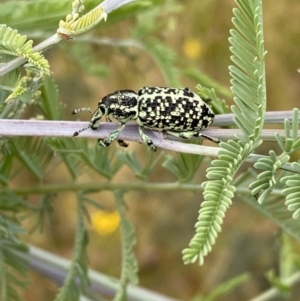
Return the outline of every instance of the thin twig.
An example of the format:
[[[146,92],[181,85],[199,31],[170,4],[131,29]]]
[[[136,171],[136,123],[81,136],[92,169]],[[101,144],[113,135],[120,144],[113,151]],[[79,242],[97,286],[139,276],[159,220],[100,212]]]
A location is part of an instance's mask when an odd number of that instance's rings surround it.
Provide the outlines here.
[[[33,246],[29,246],[29,251],[28,255],[18,252],[19,255],[28,260],[30,268],[40,273],[50,279],[61,285],[66,277],[71,263],[70,261],[62,258],[54,254]],[[116,293],[118,286],[118,280],[111,277],[89,269],[88,275],[91,282],[91,288],[92,290],[108,296],[112,296]],[[131,301],[179,301],[174,299],[140,287],[128,285],[127,292],[128,300]]]
[[[256,297],[255,297],[248,301],[267,301],[274,300],[281,296],[282,296],[280,292],[277,288],[273,287]],[[287,278],[284,282],[284,284],[290,287],[292,287],[299,283],[300,283],[300,272],[296,272],[296,273]]]
[[[0,188],[0,192],[11,191],[18,195],[23,196],[27,196],[33,194],[46,194],[51,193],[54,191],[57,193],[68,191],[83,191],[91,193],[102,191],[112,191],[118,189],[125,191],[182,191],[193,192],[202,191],[203,187],[199,184],[181,183],[177,182],[167,183],[131,182],[114,182],[108,181],[106,182],[96,182],[80,183],[76,182],[58,183],[50,184],[52,183],[33,185],[35,186],[29,186],[10,188],[6,187]],[[237,193],[245,194],[249,194],[249,189],[246,187],[240,187],[236,189]],[[273,189],[271,193],[273,195],[281,196],[283,192],[279,189]]]
[[[0,135],[7,136],[28,136],[51,137],[72,137],[75,132],[87,125],[87,122],[56,121],[34,120],[1,119],[0,122]],[[215,157],[218,156],[219,148],[200,145],[188,144],[179,142],[177,138],[170,135],[167,136],[163,133],[159,132],[149,131],[149,135],[156,146],[160,148],[179,152],[206,155]],[[78,137],[101,139],[106,138],[113,130],[117,128],[117,123],[100,123],[99,130],[87,130],[81,133]],[[209,128],[202,131],[208,135],[223,140],[236,139],[235,135],[241,132],[237,129],[221,129]],[[141,142],[140,136],[138,132],[137,124],[133,123],[128,123],[125,128],[121,133],[119,138],[123,140]],[[282,130],[267,129],[262,131],[261,138],[265,141],[276,141],[274,134],[275,131],[284,139],[286,131]],[[280,112],[280,114],[273,112],[269,112],[268,115],[271,123],[280,123],[286,118],[290,119],[292,113],[288,112]],[[232,124],[232,114],[216,115],[214,125]]]

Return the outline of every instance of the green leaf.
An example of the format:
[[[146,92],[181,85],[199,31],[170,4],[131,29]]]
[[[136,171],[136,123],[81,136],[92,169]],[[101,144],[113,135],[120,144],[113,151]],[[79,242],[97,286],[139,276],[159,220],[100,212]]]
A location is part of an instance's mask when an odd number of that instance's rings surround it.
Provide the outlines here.
[[[118,152],[117,154],[117,158],[122,162],[129,166],[129,167],[134,173],[138,178],[145,180],[158,163],[161,158],[164,154],[162,151],[158,156],[154,156],[154,152],[147,148],[147,153],[145,165],[144,163],[142,167],[142,165],[136,156],[136,153],[127,151]]]
[[[217,236],[221,229],[221,224],[235,191],[235,187],[232,184],[233,179],[239,169],[247,158],[261,142],[259,139],[263,124],[266,106],[266,92],[264,62],[265,57],[263,36],[262,31],[262,0],[250,1],[235,0],[239,8],[233,10],[235,16],[232,21],[236,26],[236,30],[230,30],[231,36],[229,40],[232,45],[230,48],[233,54],[231,58],[236,67],[229,67],[232,78],[231,82],[233,86],[231,89],[234,95],[234,100],[237,105],[232,108],[235,115],[234,120],[238,127],[242,130],[243,134],[236,137],[241,140],[237,142],[231,141],[219,143],[221,149],[216,163],[212,162],[212,166],[207,171],[207,177],[209,180],[203,184],[204,190],[204,200],[199,211],[198,221],[195,226],[196,233],[189,243],[189,247],[183,250],[183,260],[185,264],[196,262],[198,259],[199,264],[203,264],[204,258],[211,250]]]
[[[94,147],[90,147],[87,142],[87,139],[83,139],[65,138],[64,139],[47,137],[45,140],[52,148],[64,161],[67,165],[73,177],[76,178],[78,173],[77,170],[79,164],[89,167],[105,177],[110,178],[119,170],[122,165],[122,162],[116,158],[113,158],[108,148],[100,148],[96,143]]]
[[[72,7],[71,8],[72,1],[68,0],[50,0],[52,1],[44,0],[23,0],[19,1],[7,1],[3,3],[0,3],[0,19],[3,24],[9,24],[13,27],[26,32],[32,32],[36,30],[51,31],[55,31],[58,27],[59,21],[65,18],[71,11]],[[120,8],[109,14],[109,21],[101,24],[102,26],[115,23],[133,16],[143,11],[147,11],[152,5],[161,3],[162,0],[140,0]],[[90,0],[84,2],[85,8],[84,13],[88,12],[100,3],[98,0]]]
[[[104,19],[104,21],[106,20],[107,16],[107,15],[104,10],[99,4],[98,6],[88,12],[82,16],[80,18],[78,14],[72,16],[68,14],[66,21],[61,20],[59,23],[59,27],[57,31],[58,33],[70,36],[81,34],[86,32],[92,29]]]
[[[75,241],[72,262],[68,272],[68,275],[64,282],[63,286],[60,290],[58,295],[56,296],[55,301],[69,301],[78,300],[81,294],[81,293],[85,293],[89,284],[88,273],[88,259],[86,250],[88,242],[88,232],[84,220],[84,216],[86,213],[86,209],[83,203],[78,197],[77,204],[77,225]]]
[[[211,100],[211,102],[210,104],[213,110],[216,114],[224,114],[229,113],[229,109],[224,100],[220,100],[216,95],[215,90],[213,89],[206,88],[198,84],[196,87],[198,94],[204,101],[207,100]]]
[[[138,282],[138,278],[137,274],[138,268],[138,264],[135,256],[133,251],[133,247],[136,243],[135,232],[134,228],[132,224],[126,217],[124,210],[124,202],[122,198],[122,191],[116,191],[115,196],[117,207],[119,213],[121,218],[121,227],[122,249],[122,269],[120,282],[118,290],[116,295],[113,301],[121,301],[126,300],[126,291],[127,283],[129,282],[135,286]]]
[[[248,172],[244,174],[243,181],[243,187],[241,181],[239,184],[239,188],[236,193],[238,197],[264,215],[270,220],[272,221],[280,228],[285,232],[294,237],[298,240],[300,240],[300,226],[299,221],[291,218],[291,213],[287,209],[282,199],[282,195],[274,194],[270,194],[268,198],[261,204],[258,203],[255,196],[250,195],[247,189],[247,183],[251,182],[252,178],[256,178],[257,174],[252,170],[248,170]],[[280,182],[278,181],[275,186],[276,190],[281,192],[284,187],[283,179],[288,180],[284,175],[288,175],[288,172],[283,172],[283,174],[279,174]],[[239,183],[235,183],[236,185]]]
[[[10,174],[12,166],[13,160],[14,157],[12,155],[8,155],[4,156],[3,154],[3,159],[1,163],[0,161],[0,183],[5,186],[8,186],[10,178]]]
[[[229,66],[230,74],[232,77],[231,83],[233,84],[232,90],[235,96],[234,98],[236,105],[234,112],[235,116],[234,120],[237,125],[243,132],[245,141],[249,139],[258,139],[262,129],[266,105],[266,95],[264,61],[265,53],[263,47],[262,24],[262,14],[261,1],[244,1],[236,0],[239,8],[234,10],[235,17],[231,20],[236,26],[236,30],[230,30],[231,36],[229,40],[232,46],[230,49],[234,55],[230,58],[237,66]],[[262,105],[262,109],[258,110],[257,105]]]
[[[0,53],[4,53],[21,57],[23,58],[35,67],[48,75],[50,71],[50,67],[48,62],[43,55],[33,50],[32,45],[33,42],[30,40],[27,41],[27,37],[18,33],[18,31],[4,25],[0,25]]]
[[[285,184],[286,186],[282,191],[282,193],[286,198],[285,204],[287,207],[289,211],[293,211],[293,218],[295,219],[299,219],[300,217],[300,193],[299,188],[300,182],[300,178],[299,174],[291,174],[293,175],[288,175],[281,178],[280,182]],[[296,164],[300,167],[299,163]]]
[[[165,160],[162,166],[168,170],[177,177],[180,182],[188,182],[192,181],[196,172],[198,171],[199,167],[203,160],[203,156],[191,154],[177,153],[177,157],[176,159],[172,156],[171,155],[167,155]]]
[[[40,96],[40,88],[43,83],[44,79],[44,77],[43,73],[38,70],[34,69],[30,70],[31,66],[30,67],[26,65],[24,65],[26,69],[26,76],[23,76],[14,88],[13,92],[7,97],[6,101],[7,103],[14,102],[20,102],[23,106],[23,111],[25,107],[25,106],[33,104]]]
[[[43,177],[43,173],[51,159],[51,152],[46,148],[41,139],[35,139],[31,137],[23,137],[11,140],[12,151],[19,160],[37,179],[41,180]],[[38,156],[39,153],[42,156]]]
[[[25,232],[18,222],[0,213],[0,282],[0,294],[1,300],[8,301],[23,301],[19,293],[20,288],[26,289],[28,283],[24,280],[26,276],[27,268],[27,263],[22,256],[17,251],[22,253],[27,252],[27,249],[23,243],[22,244],[18,238],[18,235]]]
[[[53,77],[47,76],[46,75],[41,91],[41,100],[38,104],[38,106],[47,120],[62,120],[62,111],[63,113],[62,107],[58,102],[58,89],[54,81]]]
[[[4,104],[5,101],[10,93],[12,93],[17,85],[20,79],[20,70],[16,69],[4,75],[1,80],[0,91],[0,117],[3,118],[7,116],[11,111],[7,109],[5,113],[4,109],[6,108],[6,104]],[[1,57],[1,63],[5,63],[11,60],[12,56],[7,55],[3,54]]]
[[[20,212],[29,208],[30,208],[30,204],[24,199],[13,192],[9,190],[3,190],[1,191],[0,192],[0,210],[5,211],[11,211],[15,213]]]

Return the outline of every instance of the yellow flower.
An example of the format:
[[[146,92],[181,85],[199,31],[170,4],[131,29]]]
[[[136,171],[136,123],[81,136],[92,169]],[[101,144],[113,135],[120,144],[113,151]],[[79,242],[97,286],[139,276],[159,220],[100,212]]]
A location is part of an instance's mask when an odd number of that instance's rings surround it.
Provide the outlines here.
[[[186,56],[187,57],[191,59],[195,59],[201,56],[202,51],[202,47],[200,41],[194,38],[187,38],[184,42],[183,47],[183,51]]]
[[[101,235],[106,236],[104,235],[109,235],[117,230],[119,226],[120,222],[120,217],[117,211],[111,212],[97,211],[91,215],[91,220],[93,229]]]

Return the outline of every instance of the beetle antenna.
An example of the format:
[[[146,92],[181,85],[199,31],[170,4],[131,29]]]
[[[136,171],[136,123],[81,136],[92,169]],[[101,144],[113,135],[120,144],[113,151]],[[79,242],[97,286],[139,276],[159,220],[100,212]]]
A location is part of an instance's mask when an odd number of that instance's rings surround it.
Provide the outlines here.
[[[92,127],[89,125],[85,127],[75,132],[74,131],[73,137],[77,136],[82,132]]]
[[[92,112],[90,108],[81,108],[73,110],[71,114],[74,115],[78,113],[83,111],[87,111],[90,112],[91,116],[92,114]],[[74,131],[73,137],[77,136],[82,132],[92,127],[89,125],[85,127],[75,132]]]

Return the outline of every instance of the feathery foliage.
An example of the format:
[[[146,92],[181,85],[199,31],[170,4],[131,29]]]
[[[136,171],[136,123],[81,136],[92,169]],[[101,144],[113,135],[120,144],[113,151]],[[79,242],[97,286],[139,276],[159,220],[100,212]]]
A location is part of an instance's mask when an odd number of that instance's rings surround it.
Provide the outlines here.
[[[264,59],[265,55],[262,22],[262,0],[236,0],[238,8],[233,10],[235,16],[232,20],[236,29],[231,30],[230,39],[233,65],[229,69],[235,104],[232,108],[235,123],[240,132],[236,141],[220,142],[219,158],[213,161],[207,171],[207,181],[201,185],[194,183],[195,175],[203,162],[203,156],[179,153],[174,156],[163,152],[154,154],[147,150],[145,161],[138,159],[136,153],[125,151],[116,152],[113,146],[103,150],[95,143],[85,139],[59,138],[34,139],[30,138],[0,138],[1,151],[0,158],[0,274],[1,300],[10,301],[21,300],[18,291],[19,287],[25,287],[18,274],[25,275],[26,267],[23,257],[17,255],[26,252],[26,248],[17,237],[25,232],[16,217],[19,213],[22,220],[37,215],[37,220],[32,229],[43,228],[43,220],[48,219],[53,211],[57,185],[62,191],[79,190],[77,197],[77,225],[72,262],[68,274],[56,300],[78,300],[88,289],[89,280],[87,276],[88,262],[86,251],[88,240],[88,231],[85,220],[88,215],[86,204],[103,210],[102,203],[87,197],[85,193],[113,189],[118,211],[121,219],[122,267],[119,287],[115,295],[114,301],[127,300],[127,284],[138,284],[137,263],[133,250],[135,239],[134,227],[126,217],[123,193],[132,187],[150,190],[154,186],[165,190],[184,187],[196,191],[204,189],[204,200],[199,211],[199,217],[195,226],[196,232],[187,249],[183,251],[184,263],[198,262],[202,264],[206,255],[210,252],[219,232],[226,212],[235,195],[264,214],[286,232],[300,240],[300,227],[295,219],[300,217],[300,203],[299,184],[300,165],[297,161],[289,165],[290,171],[281,171],[282,167],[291,160],[291,154],[300,149],[298,136],[299,112],[295,108],[292,122],[285,120],[285,138],[275,132],[275,138],[282,151],[278,156],[272,149],[269,155],[258,160],[254,167],[263,171],[258,175],[252,170],[240,179],[235,179],[237,172],[248,157],[261,143],[260,136],[264,122],[266,106]],[[97,1],[85,1],[85,12],[81,1],[74,1],[71,14],[71,0],[40,1],[10,1],[0,5],[0,16],[3,22],[11,24],[18,32],[4,25],[0,26],[1,68],[16,56],[24,58],[28,63],[22,66],[26,72],[21,72],[21,68],[9,72],[1,79],[0,92],[0,118],[19,118],[27,106],[34,104],[44,118],[51,120],[63,120],[63,110],[59,102],[57,86],[49,72],[50,68],[42,54],[33,51],[32,44],[27,38],[36,35],[42,37],[48,35],[47,30],[56,30],[60,19],[58,33],[69,36],[80,34],[89,31],[107,16]],[[137,26],[132,31],[129,46],[135,46],[150,56],[159,68],[167,85],[181,87],[180,70],[177,66],[179,59],[173,50],[159,39],[153,37],[153,33],[171,28],[166,22],[168,16],[180,10],[181,6],[173,5],[174,1],[146,1],[141,0],[110,14],[109,21],[115,22],[125,19],[159,3],[164,3],[138,17]],[[92,57],[94,49],[101,38],[91,35],[84,40],[76,39],[77,45],[73,48],[75,60],[78,66],[96,76],[103,76],[109,69],[108,62],[98,63],[98,57]],[[194,69],[190,69],[185,72],[192,79],[214,88],[210,89],[197,85],[198,94],[206,101],[210,101],[214,111],[220,114],[228,113],[228,106],[215,94],[231,97],[230,91]],[[146,181],[162,160],[164,168],[179,181],[175,184],[153,183]],[[54,170],[56,164],[61,163],[70,172],[71,180],[51,186],[45,173]],[[38,185],[23,189],[11,189],[10,181],[21,170],[33,176]],[[113,183],[114,178],[123,165],[127,166],[140,180],[135,187],[131,182]],[[204,300],[209,300],[226,293],[246,278],[240,277],[219,287]],[[94,185],[76,182],[83,171],[92,172]],[[24,196],[40,193],[39,204],[34,206]],[[22,20],[11,14],[15,7],[23,12]],[[285,203],[279,191],[286,197]],[[155,22],[160,16],[163,21]],[[26,37],[17,32],[26,33]],[[99,185],[97,176],[102,181]],[[70,46],[65,43],[65,49]],[[248,184],[252,194],[249,194]]]
[[[224,114],[229,113],[229,109],[224,100],[220,100],[217,96],[215,92],[215,89],[211,89],[201,86],[203,85],[198,84],[196,87],[197,90],[199,95],[202,99],[207,101],[211,101],[211,106],[216,114]]]
[[[55,83],[53,78],[49,76],[45,76],[41,90],[40,100],[37,104],[44,118],[48,120],[61,120],[63,116],[61,108],[61,106],[58,101],[58,88],[56,84]]]
[[[274,222],[278,227],[290,235],[298,240],[300,239],[300,224],[295,220],[291,218],[291,213],[288,211],[283,199],[283,189],[285,185],[281,180],[276,182],[270,195],[266,198],[262,204],[259,203],[255,197],[250,194],[248,188],[249,184],[253,182],[257,175],[256,171],[251,168],[246,172],[239,176],[234,182],[235,185],[240,188],[244,192],[237,191],[236,196],[258,211],[264,215],[270,220]],[[290,172],[284,171],[279,171],[278,174],[278,179],[283,179]]]
[[[47,143],[51,146],[54,151],[62,158],[67,165],[71,174],[76,177],[78,173],[77,167],[80,163],[83,166],[87,166],[94,170],[105,177],[110,178],[117,172],[123,163],[116,158],[113,158],[108,149],[103,148],[99,148],[97,144],[94,145],[94,148],[89,147],[86,139],[78,139],[66,138],[62,139],[58,138],[46,138]]]
[[[65,18],[70,13],[72,1],[70,0],[50,0],[52,1],[44,0],[28,0],[24,1],[8,1],[1,3],[0,16],[1,22],[4,24],[10,24],[10,26],[24,32],[31,32],[37,29],[47,31],[54,31],[57,29],[59,21]],[[134,1],[128,8],[127,6],[121,7],[117,10],[109,14],[110,24],[128,18],[148,9],[155,4],[159,4],[163,0],[153,0],[150,2],[147,0]],[[99,0],[84,1],[85,11],[91,11],[95,6],[99,5]]]
[[[23,253],[27,251],[26,246],[19,240],[18,235],[23,234],[25,231],[16,219],[10,216],[10,212],[17,203],[24,205],[23,200],[14,195],[5,195],[1,194],[0,211],[0,283],[0,296],[2,301],[18,301],[22,300],[19,294],[19,288],[26,288],[28,284],[28,281],[24,280],[27,272],[27,263],[18,252]],[[6,214],[2,213],[2,210],[6,210]],[[12,205],[9,201],[15,201]]]
[[[40,88],[43,83],[43,77],[51,71],[48,62],[42,54],[33,50],[32,46],[33,42],[31,40],[27,40],[27,37],[18,33],[18,31],[4,25],[0,25],[0,45],[1,61],[3,66],[13,58],[18,57],[25,59],[28,62],[23,66],[25,67],[26,75],[21,78],[21,74],[19,70],[16,69],[8,73],[1,79],[0,92],[0,114],[1,118],[17,118],[20,116],[27,106],[33,104],[40,96]]]
[[[232,106],[232,110],[235,115],[234,121],[243,133],[237,137],[241,140],[237,142],[231,141],[220,143],[219,159],[213,160],[212,165],[207,171],[207,177],[209,181],[202,184],[204,188],[204,201],[201,205],[198,220],[195,226],[197,232],[189,244],[189,247],[183,250],[183,260],[186,264],[194,262],[198,260],[199,264],[203,264],[205,256],[210,252],[218,234],[221,230],[221,225],[226,211],[231,204],[235,189],[232,183],[234,176],[246,159],[260,144],[259,137],[263,124],[266,102],[264,59],[265,54],[262,27],[262,1],[257,0],[241,1],[236,0],[238,7],[233,11],[235,16],[232,21],[237,30],[230,30],[231,38],[229,38],[231,45],[230,49],[233,54],[231,58],[235,65],[229,67],[231,77],[232,89],[236,106]]]
[[[52,157],[52,154],[48,148],[46,148],[44,143],[40,140],[34,140],[31,136],[30,138],[26,137],[21,137],[10,141],[11,145],[11,149],[15,156],[26,168],[26,169],[32,173],[37,179],[42,180],[45,169],[49,163]],[[44,156],[41,158],[35,155],[36,153],[40,153],[43,152]]]
[[[69,301],[78,300],[81,293],[85,293],[89,284],[88,275],[87,276],[88,267],[87,269],[88,259],[86,249],[88,242],[88,234],[86,226],[84,220],[85,215],[87,214],[86,209],[82,201],[78,196],[77,203],[77,215],[78,213],[77,222],[76,237],[75,239],[73,255],[72,261],[67,278],[66,277],[65,282],[59,293],[55,299],[55,301]]]
[[[295,108],[293,111],[292,128],[290,128],[290,122],[286,119],[284,123],[285,129],[285,143],[283,142],[281,137],[276,132],[275,135],[276,139],[282,151],[282,152],[278,157],[272,149],[269,153],[269,157],[259,159],[254,165],[254,167],[263,171],[257,176],[257,180],[249,185],[252,195],[255,195],[258,199],[258,203],[263,203],[274,187],[279,179],[281,183],[285,183],[290,188],[286,188],[282,191],[286,198],[287,199],[286,204],[289,210],[294,211],[293,218],[299,218],[299,212],[300,194],[296,192],[295,185],[298,183],[297,178],[299,179],[299,172],[298,163],[294,162],[292,166],[297,174],[287,175],[282,178],[276,176],[280,168],[286,163],[290,161],[290,155],[300,149],[300,138],[298,138],[299,110]]]
[[[135,233],[134,227],[126,217],[124,210],[124,202],[122,198],[122,191],[115,191],[115,197],[118,211],[121,218],[121,224],[120,222],[122,237],[122,270],[120,279],[119,288],[115,297],[113,301],[121,301],[126,299],[126,290],[128,282],[134,285],[138,284],[138,278],[137,274],[138,268],[138,264],[135,256],[133,251],[133,247],[136,242]]]
[[[202,162],[204,157],[202,156],[197,155],[193,154],[177,153],[177,157],[176,159],[171,155],[167,155],[164,162],[162,166],[168,170],[174,175],[178,178],[179,181],[183,183],[192,181],[199,167]]]
[[[102,19],[106,20],[107,15],[101,6],[99,6],[90,11],[86,14],[79,18],[79,14],[84,8],[83,4],[79,1],[73,1],[78,4],[78,9],[73,9],[72,15],[67,15],[66,22],[61,20],[59,26],[58,32],[65,35],[70,36],[80,34],[90,30],[99,23]]]
[[[147,156],[145,164],[143,166],[141,163],[136,157],[136,156],[133,152],[123,151],[117,153],[117,156],[120,161],[129,166],[132,171],[134,172],[135,176],[141,179],[146,180],[151,173],[158,164],[161,158],[163,157],[164,153],[162,152],[157,156],[155,156],[151,150],[147,149]]]
[[[10,55],[19,56],[25,59],[34,67],[43,72],[49,75],[49,69],[50,67],[48,61],[40,53],[33,51],[32,46],[33,40],[28,40],[27,42],[27,37],[18,33],[18,31],[6,26],[7,25],[0,25],[0,53],[5,53]]]
[[[281,179],[280,182],[285,184],[287,186],[283,189],[282,193],[286,198],[285,206],[286,205],[289,211],[293,211],[293,218],[295,219],[299,219],[300,215],[300,194],[299,190],[300,180],[300,165],[297,161],[296,162],[292,163],[293,168],[299,173],[286,176]]]

